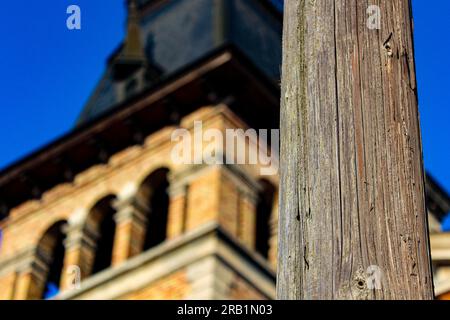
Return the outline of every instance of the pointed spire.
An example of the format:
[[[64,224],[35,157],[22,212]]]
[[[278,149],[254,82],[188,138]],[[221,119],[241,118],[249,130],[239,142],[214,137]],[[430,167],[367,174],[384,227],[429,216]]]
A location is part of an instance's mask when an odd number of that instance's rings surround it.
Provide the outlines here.
[[[118,80],[125,79],[137,70],[146,65],[146,58],[141,39],[139,20],[139,14],[136,2],[136,0],[127,0],[128,4],[127,34],[125,39],[123,48],[117,57],[114,64],[114,78]]]
[[[137,7],[136,0],[128,0],[128,13],[127,32],[127,36],[125,41],[125,45],[121,54],[124,58],[141,60],[145,60],[145,55],[141,41],[140,29],[139,22],[139,15]]]

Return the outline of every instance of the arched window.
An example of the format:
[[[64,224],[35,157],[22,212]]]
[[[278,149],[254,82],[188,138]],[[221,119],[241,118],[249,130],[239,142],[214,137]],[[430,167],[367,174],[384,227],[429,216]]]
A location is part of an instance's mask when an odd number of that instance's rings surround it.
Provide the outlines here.
[[[261,180],[259,184],[263,187],[259,193],[258,198],[256,217],[256,251],[264,257],[268,259],[269,251],[270,247],[269,242],[271,234],[270,226],[275,190],[274,186],[266,180]]]
[[[38,244],[37,253],[38,258],[42,261],[45,266],[46,271],[44,277],[45,280],[42,287],[42,293],[40,298],[47,299],[56,296],[59,292],[62,273],[64,263],[65,249],[64,245],[65,235],[63,228],[66,224],[65,220],[56,223],[45,232]]]
[[[113,207],[114,196],[108,196],[99,201],[90,211],[87,222],[89,226],[88,226],[87,230],[93,230],[96,235],[96,245],[92,268],[92,274],[97,273],[111,266],[116,226],[114,218],[115,210]]]
[[[167,234],[167,226],[169,202],[168,187],[169,187],[168,176],[169,170],[164,168],[155,171],[147,177],[141,186],[138,195],[138,201],[145,205],[146,208],[148,208],[147,217],[146,233],[144,245],[144,250],[147,250],[156,246],[166,240]]]

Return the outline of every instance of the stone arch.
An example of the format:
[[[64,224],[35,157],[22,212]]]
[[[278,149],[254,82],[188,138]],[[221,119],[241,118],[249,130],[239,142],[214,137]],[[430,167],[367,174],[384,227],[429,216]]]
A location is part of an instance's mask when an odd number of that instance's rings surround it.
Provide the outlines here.
[[[166,167],[161,167],[152,172],[143,180],[138,189],[136,196],[136,201],[146,210],[146,228],[143,249],[144,251],[154,247],[165,241],[167,237],[169,206],[170,201],[168,192],[169,184],[169,174],[170,170]]]
[[[116,223],[114,217],[116,211],[114,207],[114,201],[116,200],[116,196],[112,194],[108,194],[96,202],[89,211],[86,217],[85,226],[83,232],[87,234],[87,238],[91,238],[95,248],[92,248],[93,254],[91,258],[91,274],[94,274],[104,270],[110,267],[112,263],[113,252],[116,227]]]
[[[84,210],[84,219],[87,219],[90,212],[95,205],[102,200],[108,197],[114,196],[115,197],[119,192],[115,190],[116,189],[120,190],[120,186],[116,186],[118,187],[114,188],[109,187],[101,190],[102,191],[96,190],[96,194],[89,194],[83,202],[82,207],[81,207],[76,210],[80,211]]]
[[[59,220],[51,225],[44,233],[41,237],[36,247],[36,256],[37,260],[35,266],[41,269],[42,275],[38,278],[42,281],[39,286],[39,298],[51,298],[59,293],[64,265],[65,251],[64,242],[66,237],[64,228],[68,223],[64,220]]]
[[[174,170],[173,165],[171,162],[167,161],[160,161],[150,165],[142,170],[140,175],[137,176],[135,180],[135,185],[139,187],[138,188],[142,186],[152,173],[158,170],[163,168],[171,172]]]

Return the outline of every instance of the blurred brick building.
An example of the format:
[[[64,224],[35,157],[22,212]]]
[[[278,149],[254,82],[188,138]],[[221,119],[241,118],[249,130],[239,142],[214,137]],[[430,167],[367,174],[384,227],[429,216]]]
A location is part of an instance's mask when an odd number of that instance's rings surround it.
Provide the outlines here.
[[[275,299],[275,273],[277,249],[278,176],[261,176],[258,165],[215,165],[174,163],[171,159],[174,143],[171,138],[174,129],[194,130],[194,121],[202,120],[203,129],[213,128],[224,132],[229,128],[275,129],[279,127],[279,86],[281,55],[282,13],[272,0],[139,0],[128,4],[127,36],[122,45],[110,57],[104,74],[84,109],[75,128],[69,134],[0,172],[0,227],[2,231],[2,245],[0,253],[0,299]],[[450,236],[440,232],[440,221],[450,209],[450,199],[430,177],[427,187],[431,240],[437,294],[444,298],[450,287]],[[243,139],[247,150],[258,148],[251,140]]]

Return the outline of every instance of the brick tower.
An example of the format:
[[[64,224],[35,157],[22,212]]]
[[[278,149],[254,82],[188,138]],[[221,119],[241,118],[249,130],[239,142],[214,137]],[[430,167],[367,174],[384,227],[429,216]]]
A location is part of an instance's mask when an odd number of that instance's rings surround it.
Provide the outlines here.
[[[181,128],[193,133],[195,121],[201,121],[203,131],[212,128],[224,133],[227,128],[278,128],[278,85],[281,50],[281,14],[269,0],[175,0],[147,1],[128,1],[127,36],[123,43],[110,57],[104,74],[80,116],[77,126],[70,133],[3,171],[0,175],[1,226],[3,242],[0,254],[0,299],[220,299],[233,298],[272,299],[275,292],[276,194],[277,176],[261,176],[257,165],[218,165],[174,163],[170,158],[173,149],[172,132]],[[256,147],[245,136],[242,141],[249,150]]]
[[[6,169],[0,173],[0,228],[2,232],[0,258],[0,299],[275,299],[275,270],[276,266],[278,175],[262,176],[259,164],[215,164],[174,162],[171,155],[175,145],[172,135],[177,128],[193,134],[200,120],[203,130],[212,129],[225,135],[226,129],[276,129],[279,125],[279,90],[282,18],[278,0],[138,0],[128,2],[127,36],[123,43],[110,57],[104,74],[80,116],[77,125],[71,132]],[[431,218],[437,227],[450,202],[436,184],[428,184]],[[248,150],[258,148],[252,139],[236,135],[235,140]],[[205,141],[192,139],[193,147],[203,145]],[[224,155],[230,150],[218,150]]]

